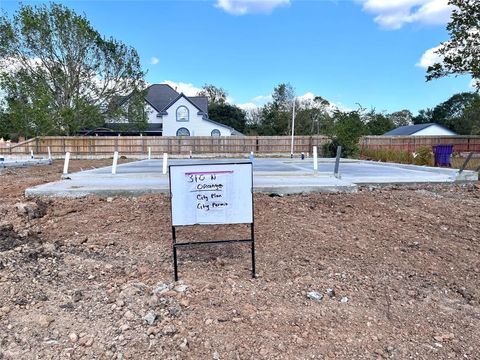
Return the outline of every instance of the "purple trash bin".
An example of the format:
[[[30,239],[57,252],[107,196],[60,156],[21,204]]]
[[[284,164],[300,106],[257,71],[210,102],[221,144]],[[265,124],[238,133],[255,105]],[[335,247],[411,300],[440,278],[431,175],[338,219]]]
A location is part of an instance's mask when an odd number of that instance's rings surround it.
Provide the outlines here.
[[[453,146],[452,144],[449,144],[445,145],[435,145],[433,146],[433,150],[435,162],[435,166],[446,167],[451,167],[451,156],[453,152]]]

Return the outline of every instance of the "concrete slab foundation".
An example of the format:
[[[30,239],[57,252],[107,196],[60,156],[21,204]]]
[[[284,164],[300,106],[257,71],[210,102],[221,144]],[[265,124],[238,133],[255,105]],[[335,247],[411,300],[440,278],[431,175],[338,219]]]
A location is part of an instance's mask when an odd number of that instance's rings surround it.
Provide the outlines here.
[[[315,192],[356,192],[359,185],[371,185],[380,186],[396,184],[446,183],[478,181],[478,173],[471,171],[465,171],[460,174],[456,169],[435,168],[420,166],[380,163],[376,162],[342,159],[340,166],[340,178],[333,177],[334,159],[320,159],[319,164],[319,171],[315,175],[313,171],[313,163],[311,159],[304,160],[275,158],[265,159],[254,159],[254,191],[283,194]],[[168,175],[162,174],[162,160],[143,160],[119,165],[115,175],[111,175],[111,167],[106,167],[69,174],[67,179],[27,189],[26,196],[79,197],[88,195],[107,196],[113,196],[124,195],[135,196],[148,193],[169,193]],[[204,159],[177,159],[169,161],[169,164],[200,164],[218,162],[226,162],[245,161],[245,159],[222,159],[218,160]]]
[[[3,161],[0,155],[0,170],[3,168],[18,167],[22,167],[38,165],[51,165],[53,160],[49,159],[24,158],[8,159],[3,159]]]

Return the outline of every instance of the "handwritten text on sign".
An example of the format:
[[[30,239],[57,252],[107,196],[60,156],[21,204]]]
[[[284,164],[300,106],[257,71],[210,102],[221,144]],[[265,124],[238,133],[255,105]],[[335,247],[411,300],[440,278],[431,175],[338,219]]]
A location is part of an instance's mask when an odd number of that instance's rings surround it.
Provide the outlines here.
[[[252,222],[252,165],[248,163],[235,164],[181,165],[171,165],[170,169],[172,200],[172,225],[211,224],[247,223]]]
[[[225,218],[226,209],[231,206],[229,196],[229,179],[233,172],[234,171],[225,171],[189,172],[185,173],[185,179],[189,187],[189,192],[193,195],[191,198],[192,204],[195,204],[195,211],[197,220],[203,219],[204,222],[214,218]]]

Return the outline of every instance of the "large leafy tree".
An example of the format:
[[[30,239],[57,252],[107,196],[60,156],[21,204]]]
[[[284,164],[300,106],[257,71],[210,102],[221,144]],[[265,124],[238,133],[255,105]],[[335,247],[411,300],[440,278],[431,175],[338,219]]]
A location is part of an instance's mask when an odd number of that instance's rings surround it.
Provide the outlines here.
[[[391,118],[388,117],[381,113],[376,113],[375,110],[371,110],[370,112],[365,115],[366,120],[366,132],[370,135],[382,135],[391,130],[395,128],[395,125]]]
[[[213,120],[234,128],[236,130],[242,133],[246,132],[246,112],[237,106],[226,103],[214,103],[209,106],[209,118]]]
[[[412,114],[408,109],[404,109],[404,110],[397,111],[387,115],[387,116],[393,123],[396,127],[403,126],[407,126],[412,124],[413,115]]]
[[[225,89],[217,87],[211,84],[205,84],[202,89],[198,94],[200,96],[206,96],[208,99],[208,110],[209,118],[213,120],[231,127],[242,133],[246,130],[247,115],[245,111],[238,107],[227,102],[228,93]]]
[[[329,151],[331,155],[335,155],[335,150],[338,145],[342,146],[342,151],[343,155],[349,157],[356,156],[359,150],[358,145],[360,137],[366,134],[368,130],[361,118],[361,111],[342,112],[338,110],[333,113],[334,123],[331,137],[333,141],[329,146]]]
[[[197,94],[200,96],[206,96],[208,99],[209,104],[224,104],[227,102],[227,98],[228,94],[226,90],[222,88],[214,86],[215,85],[209,84],[205,84],[202,88],[202,90]]]
[[[131,110],[143,108],[143,96],[133,96],[127,108],[113,106],[123,97],[132,93],[140,93],[143,89],[143,73],[137,52],[132,48],[112,38],[105,38],[96,31],[85,17],[60,4],[50,4],[37,6],[21,5],[18,11],[10,18],[5,15],[0,18],[0,88],[6,95],[8,120],[15,129],[25,135],[72,134],[81,129],[101,125],[106,120],[123,116],[133,122],[146,122],[144,111]]]
[[[265,105],[261,109],[261,122],[257,129],[259,135],[289,135],[291,131],[292,110],[294,98],[294,88],[288,83],[281,83],[275,87],[272,96],[273,101]]]
[[[433,120],[433,109],[428,108],[426,109],[419,110],[419,114],[412,118],[413,123],[416,124],[422,124],[431,123]]]
[[[467,92],[455,94],[446,101],[439,104],[433,109],[432,116],[433,121],[446,127],[460,134],[466,135],[471,134],[474,124],[479,122],[480,120],[474,116],[479,113],[475,111],[475,107],[479,107],[479,101],[480,97],[477,93]]]
[[[427,69],[427,81],[438,78],[454,74],[470,74],[475,81],[476,90],[480,90],[480,0],[449,0],[449,4],[455,6],[451,16],[451,20],[447,26],[447,30],[450,36],[450,40],[443,43],[436,52],[442,60]]]

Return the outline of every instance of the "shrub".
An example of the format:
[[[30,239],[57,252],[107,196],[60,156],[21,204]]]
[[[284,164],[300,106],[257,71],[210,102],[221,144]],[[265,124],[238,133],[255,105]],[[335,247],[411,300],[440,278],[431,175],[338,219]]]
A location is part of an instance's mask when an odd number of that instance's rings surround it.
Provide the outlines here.
[[[434,156],[430,147],[426,146],[422,146],[418,148],[416,152],[416,156],[414,160],[415,165],[424,165],[433,166],[434,164]]]
[[[369,160],[375,160],[385,162],[392,162],[406,164],[413,164],[414,160],[413,156],[410,152],[406,151],[398,151],[387,149],[362,149],[362,157]]]
[[[373,160],[385,162],[392,162],[396,163],[407,164],[424,165],[433,166],[433,154],[430,148],[426,146],[421,146],[423,147],[419,147],[415,155],[407,151],[403,150],[398,151],[389,149],[370,149],[366,148],[362,149],[362,158],[369,160]]]

